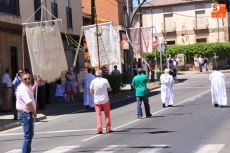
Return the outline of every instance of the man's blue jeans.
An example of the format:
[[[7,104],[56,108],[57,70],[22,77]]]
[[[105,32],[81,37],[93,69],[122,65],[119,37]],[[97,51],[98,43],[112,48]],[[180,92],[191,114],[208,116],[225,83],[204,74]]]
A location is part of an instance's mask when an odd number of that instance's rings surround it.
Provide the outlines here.
[[[142,112],[142,108],[141,107],[142,101],[143,101],[145,109],[146,116],[150,116],[151,115],[150,110],[149,102],[148,97],[148,95],[144,96],[136,96],[137,102],[137,116],[138,118],[143,116]]]
[[[31,147],[32,139],[34,135],[34,119],[32,115],[32,113],[28,113],[24,112],[23,113],[19,113],[18,115],[23,127],[24,135],[24,137],[22,149],[22,153],[30,153],[31,151]]]

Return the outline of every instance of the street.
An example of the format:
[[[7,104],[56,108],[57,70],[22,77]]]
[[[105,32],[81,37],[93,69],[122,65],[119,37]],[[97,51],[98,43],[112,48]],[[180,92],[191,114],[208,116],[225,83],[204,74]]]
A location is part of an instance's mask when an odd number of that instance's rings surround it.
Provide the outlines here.
[[[32,152],[37,153],[88,153],[116,153],[120,152],[131,153],[153,153],[157,152],[164,153],[230,153],[230,106],[226,106],[222,108],[215,108],[211,103],[210,81],[208,79],[210,72],[190,75],[179,75],[177,79],[184,82],[174,85],[175,102],[174,107],[166,108],[162,108],[162,104],[160,98],[160,89],[153,90],[149,94],[149,98],[150,108],[153,116],[150,118],[137,119],[136,112],[136,106],[135,97],[128,98],[118,101],[111,102],[111,120],[114,133],[105,133],[101,135],[97,135],[96,124],[96,115],[94,110],[84,110],[63,115],[55,115],[35,124],[35,135],[32,144]],[[20,153],[23,137],[23,132],[21,126],[7,131],[0,132],[0,153]],[[230,98],[230,74],[225,73],[226,81],[226,92]],[[142,109],[144,113],[143,105]]]

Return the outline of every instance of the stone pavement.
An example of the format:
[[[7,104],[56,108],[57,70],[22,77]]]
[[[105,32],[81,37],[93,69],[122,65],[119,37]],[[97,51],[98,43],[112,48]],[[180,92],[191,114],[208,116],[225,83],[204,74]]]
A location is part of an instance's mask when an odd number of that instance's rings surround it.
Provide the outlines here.
[[[70,109],[72,111],[76,111],[83,110],[85,109],[83,103],[83,93],[79,94],[76,94],[76,96],[74,98],[76,102],[77,103],[69,104],[65,102],[59,103],[55,103],[56,99],[52,98],[51,97],[52,104],[47,104],[46,106],[46,110],[37,110],[38,116],[36,119],[37,123],[38,122],[47,118],[50,116],[67,114],[70,113]],[[13,120],[13,112],[5,113],[0,112],[0,131],[2,131],[16,127],[21,125],[19,121],[20,120]],[[135,96],[135,94],[131,89],[130,85],[129,84],[127,85],[120,90],[122,91],[116,94],[109,94],[109,97],[111,102],[126,98]],[[153,82],[155,83],[150,83],[148,84],[148,88],[149,90],[153,90],[160,87],[159,82]],[[180,75],[192,75],[201,74],[203,73],[191,71],[183,71],[178,74]],[[226,73],[230,73],[230,70],[223,70],[222,72]],[[207,73],[211,73],[213,71],[211,71]]]

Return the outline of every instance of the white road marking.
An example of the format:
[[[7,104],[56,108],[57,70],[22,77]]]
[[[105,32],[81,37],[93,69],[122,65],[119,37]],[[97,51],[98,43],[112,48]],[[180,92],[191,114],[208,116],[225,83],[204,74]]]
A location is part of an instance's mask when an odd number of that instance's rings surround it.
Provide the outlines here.
[[[16,149],[12,150],[4,153],[21,153],[22,151],[22,149]]]
[[[194,101],[195,99],[196,98],[192,99],[189,101]]]
[[[48,134],[61,133],[76,132],[92,131],[96,131],[98,129],[76,129],[74,130],[67,130],[53,131],[38,132],[35,132],[36,135],[41,134]],[[8,133],[6,134],[0,134],[0,136],[11,136],[20,135],[24,135],[24,133]]]
[[[56,148],[55,148],[51,150],[44,152],[45,153],[64,153],[71,150],[80,147],[78,146],[61,146]]]
[[[111,145],[107,146],[107,147],[100,150],[101,151],[94,152],[97,153],[113,153],[115,151],[119,151],[119,149],[124,147],[127,145]]]
[[[149,148],[147,148],[137,153],[155,153],[164,148],[168,146],[166,145],[153,145],[149,146]]]
[[[224,146],[224,144],[211,144],[207,145],[203,145],[196,153],[218,153]]]
[[[16,149],[12,150],[4,153],[22,153],[22,149]],[[32,150],[36,149],[34,148],[30,149]]]

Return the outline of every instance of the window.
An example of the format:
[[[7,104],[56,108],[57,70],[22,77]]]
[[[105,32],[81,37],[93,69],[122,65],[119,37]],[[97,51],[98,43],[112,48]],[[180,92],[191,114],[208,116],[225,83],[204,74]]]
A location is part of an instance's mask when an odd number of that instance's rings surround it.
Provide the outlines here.
[[[41,6],[41,0],[34,0],[34,11],[37,11],[36,13],[35,14],[35,19],[36,21],[40,21],[41,19],[41,9],[37,10],[39,11],[36,10]]]
[[[175,41],[167,41],[167,45],[175,45]]]
[[[197,41],[195,42],[200,43],[206,43],[207,41],[207,39],[205,38],[200,38],[195,40]]]
[[[52,14],[53,15],[57,18],[58,18],[58,8],[56,2],[55,4],[55,0],[51,0],[54,2],[51,2],[51,6]],[[55,19],[53,16],[52,19]]]
[[[69,28],[72,28],[72,12],[71,8],[67,7],[66,8],[67,23],[67,27]]]
[[[174,23],[173,14],[164,14],[164,31],[169,31],[173,29],[173,27],[175,27]]]
[[[14,15],[18,15],[18,16],[20,15],[19,6],[19,0],[0,0],[0,12],[1,12]]]
[[[196,23],[195,24],[196,28],[199,28],[207,26],[206,25],[205,14],[205,10],[200,10],[202,11],[195,11],[195,17],[196,17],[195,21]]]

